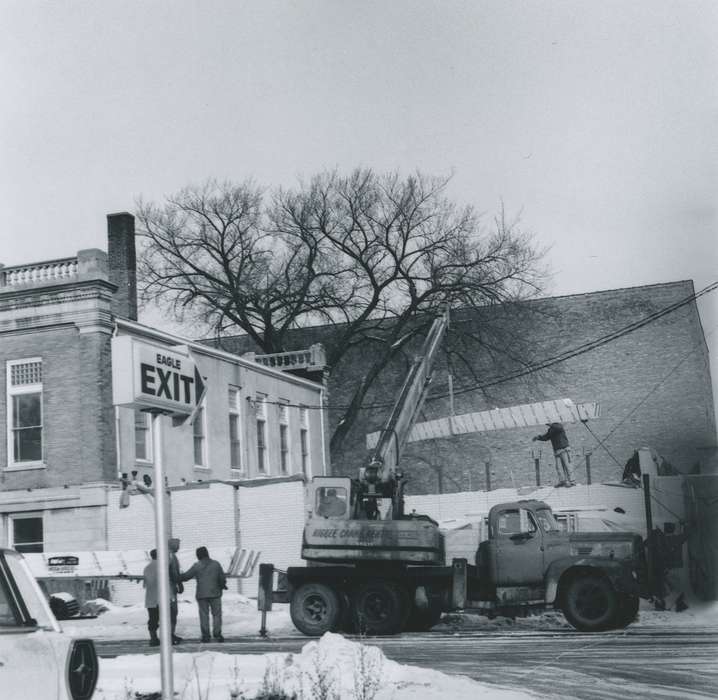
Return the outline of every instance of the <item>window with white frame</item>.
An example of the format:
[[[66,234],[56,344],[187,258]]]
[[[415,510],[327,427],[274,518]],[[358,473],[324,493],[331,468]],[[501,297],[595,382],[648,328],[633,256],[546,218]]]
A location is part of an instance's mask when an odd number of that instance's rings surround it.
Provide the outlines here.
[[[289,409],[288,402],[281,399],[278,405],[279,431],[280,463],[280,469],[282,474],[289,474],[290,470],[289,428]]]
[[[19,552],[26,553],[36,553],[44,551],[44,535],[43,518],[42,513],[30,513],[14,514],[10,516],[10,546]]]
[[[257,443],[257,469],[259,473],[267,473],[267,456],[266,433],[266,424],[267,420],[266,411],[266,395],[258,394],[254,402],[255,408]]]
[[[229,441],[230,461],[230,468],[235,471],[243,471],[242,454],[241,425],[240,402],[240,387],[230,386],[228,390]]]
[[[43,405],[42,358],[28,358],[7,362],[7,382],[8,448],[8,466],[18,468],[33,466],[41,466],[43,462]]]
[[[201,468],[208,468],[206,452],[207,451],[206,438],[206,412],[204,406],[200,406],[196,411],[193,426],[193,438],[194,466]]]
[[[135,408],[134,415],[135,453],[135,460],[145,462],[151,462],[153,458],[152,445],[151,417],[148,412],[144,412]]]
[[[307,407],[302,406],[299,410],[300,416],[300,441],[301,463],[302,472],[306,478],[309,476],[309,434],[308,411]]]

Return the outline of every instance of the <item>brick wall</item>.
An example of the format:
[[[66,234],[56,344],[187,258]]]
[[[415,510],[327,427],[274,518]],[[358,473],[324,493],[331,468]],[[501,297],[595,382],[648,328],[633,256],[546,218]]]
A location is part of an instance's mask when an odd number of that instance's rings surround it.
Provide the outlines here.
[[[113,296],[112,303],[112,311],[115,316],[137,320],[137,312],[136,251],[135,246],[135,224],[134,217],[127,212],[107,215],[108,249],[109,277],[111,282],[117,286],[117,290]]]
[[[689,297],[694,291],[690,281],[541,300],[524,306],[512,321],[508,316],[484,334],[482,328],[493,324],[492,309],[486,310],[486,317],[455,315],[447,341],[473,361],[474,376],[458,361],[453,366],[456,414],[556,398],[570,398],[576,402],[599,401],[602,416],[588,425],[566,425],[580,479],[585,483],[585,454],[590,451],[593,481],[617,480],[634,448],[649,445],[659,452],[679,471],[689,473],[699,466],[704,471],[715,470],[716,431],[707,350],[694,301],[630,334],[543,371],[481,391],[470,389],[511,370],[511,362],[495,364],[486,347],[490,342],[499,352],[504,347],[536,363],[601,337]],[[535,485],[534,455],[539,457],[543,484],[555,480],[554,461],[547,443],[531,443],[531,437],[546,428],[540,427],[498,431],[413,443],[407,447],[402,465],[410,473],[409,493],[421,493],[466,491],[485,487],[486,461],[490,464],[492,488]],[[381,428],[387,411],[374,407],[361,414],[348,439],[347,453],[333,456],[334,472],[353,475],[363,460],[365,433]],[[351,356],[331,373],[329,405],[346,405],[351,389],[365,371],[364,353]],[[387,369],[365,403],[390,405],[406,372],[407,359]],[[447,399],[427,400],[423,420],[449,415]],[[429,396],[448,394],[445,364],[440,361]],[[483,346],[469,339],[483,336]],[[331,412],[333,422],[340,414]]]
[[[0,393],[0,424],[7,425],[6,378],[6,361],[41,356],[43,367],[43,434],[46,469],[0,472],[3,490],[47,487],[78,484],[96,481],[115,473],[112,408],[108,398],[109,336],[104,333],[80,333],[76,327],[65,325],[49,329],[34,329],[32,333],[17,333],[5,335],[0,344]],[[0,444],[0,466],[8,463],[7,440],[3,434]]]

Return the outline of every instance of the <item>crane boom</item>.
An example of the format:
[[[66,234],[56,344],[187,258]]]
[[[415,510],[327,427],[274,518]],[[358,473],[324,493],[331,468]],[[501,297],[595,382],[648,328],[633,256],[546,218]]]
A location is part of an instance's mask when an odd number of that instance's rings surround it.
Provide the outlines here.
[[[384,427],[380,432],[379,439],[368,460],[367,469],[377,470],[377,475],[381,481],[385,482],[393,478],[395,468],[398,464],[405,444],[422,406],[433,375],[433,365],[443,338],[449,323],[449,313],[448,308],[442,315],[434,320],[432,324],[419,354],[415,357]]]

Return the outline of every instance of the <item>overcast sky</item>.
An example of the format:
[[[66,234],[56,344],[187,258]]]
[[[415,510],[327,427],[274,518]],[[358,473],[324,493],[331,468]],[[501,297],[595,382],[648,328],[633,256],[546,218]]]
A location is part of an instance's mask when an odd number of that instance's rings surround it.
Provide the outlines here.
[[[327,168],[421,169],[431,174],[454,174],[449,193],[492,215],[502,202],[550,251],[548,261],[554,275],[550,294],[567,294],[692,278],[698,290],[718,279],[716,196],[718,183],[718,2],[644,0],[542,2],[421,0],[196,1],[46,2],[0,0],[0,262],[9,265],[68,256],[85,247],[106,248],[106,213],[133,210],[138,196],[153,200],[209,177],[239,181],[251,175],[264,185],[291,184],[299,177]],[[711,293],[699,305],[713,356],[714,386],[718,372],[718,292]]]

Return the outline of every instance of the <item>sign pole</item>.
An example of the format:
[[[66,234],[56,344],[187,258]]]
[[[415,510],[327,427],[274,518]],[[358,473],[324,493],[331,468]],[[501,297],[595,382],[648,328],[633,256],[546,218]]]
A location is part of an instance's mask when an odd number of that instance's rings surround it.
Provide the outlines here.
[[[162,459],[162,414],[158,412],[152,412],[152,425],[154,452],[155,523],[158,577],[160,632],[160,648],[162,695],[162,700],[174,700],[173,686],[172,641],[170,613],[170,590],[168,540],[166,517],[164,465]]]
[[[173,700],[172,639],[170,615],[170,592],[168,538],[165,493],[165,479],[162,450],[162,415],[174,415],[195,416],[205,392],[205,385],[196,363],[187,347],[167,347],[161,344],[147,343],[129,335],[117,335],[112,338],[112,379],[113,401],[115,405],[151,411],[153,442],[156,548],[157,552],[162,700]]]

